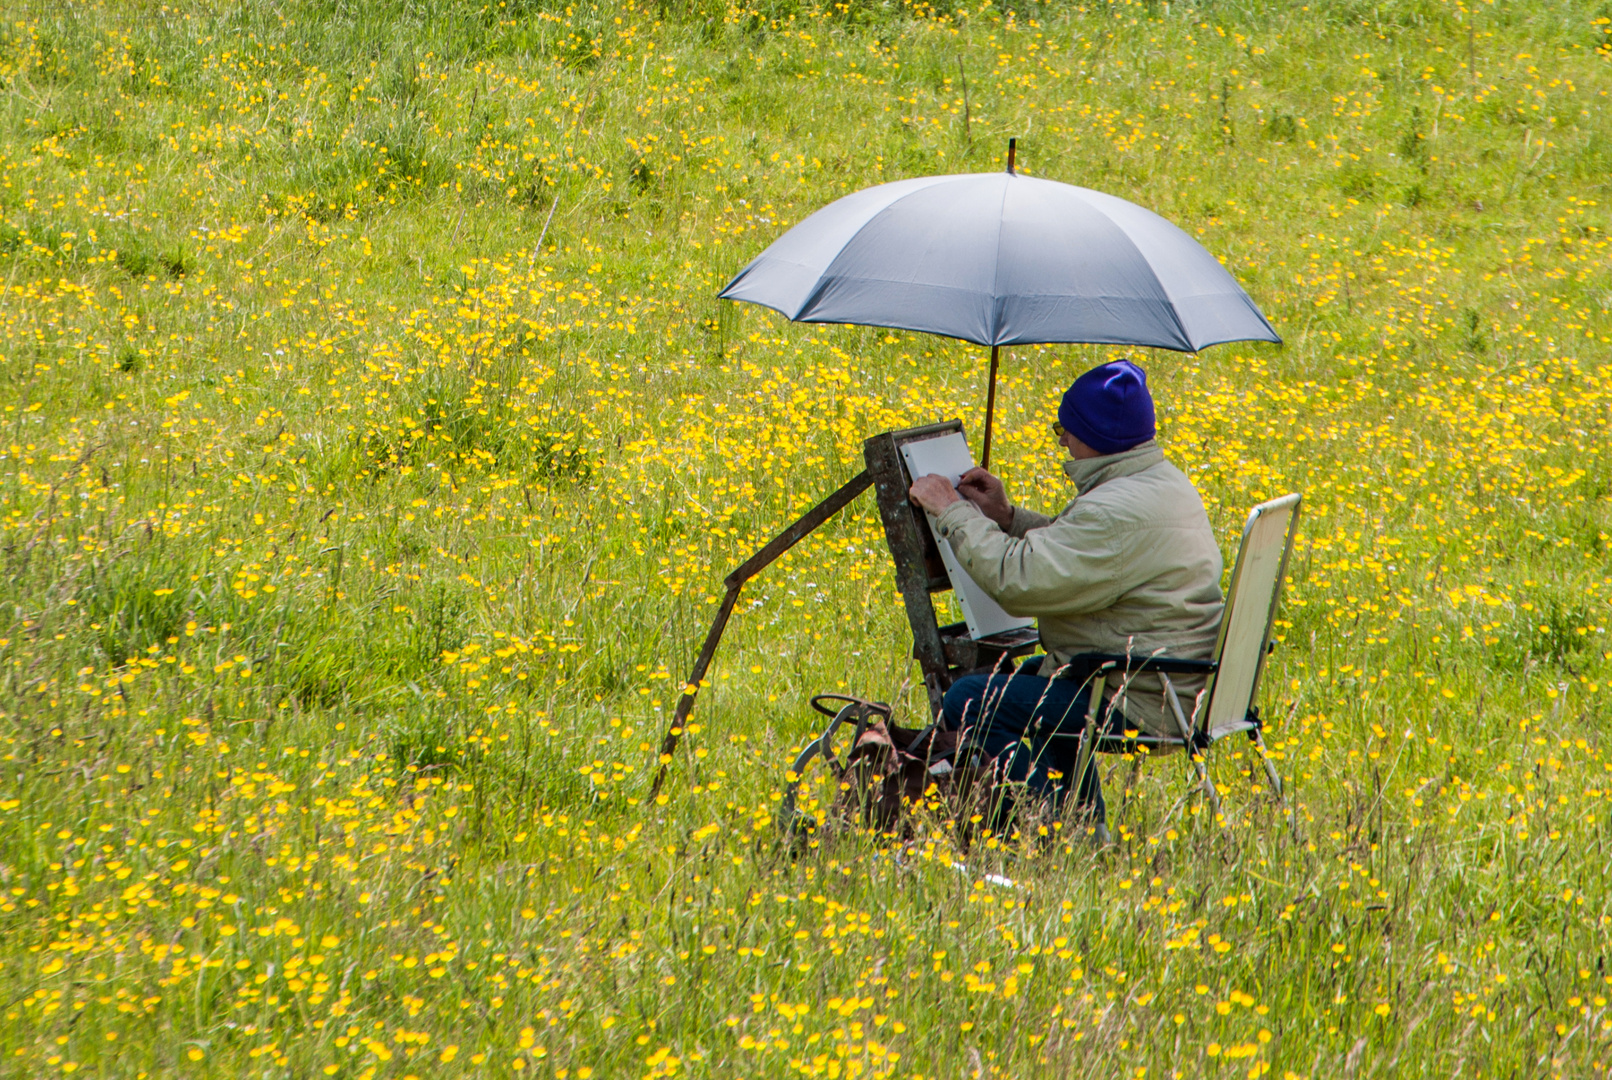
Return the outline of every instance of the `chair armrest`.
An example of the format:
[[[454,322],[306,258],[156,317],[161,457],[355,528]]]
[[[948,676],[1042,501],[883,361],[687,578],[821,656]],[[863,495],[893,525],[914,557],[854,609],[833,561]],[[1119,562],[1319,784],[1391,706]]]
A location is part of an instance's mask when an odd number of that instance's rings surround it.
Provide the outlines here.
[[[1084,653],[1075,655],[1056,677],[1084,682],[1101,669],[1107,672],[1131,674],[1146,672],[1161,672],[1166,674],[1209,675],[1219,670],[1217,661],[1138,654]]]

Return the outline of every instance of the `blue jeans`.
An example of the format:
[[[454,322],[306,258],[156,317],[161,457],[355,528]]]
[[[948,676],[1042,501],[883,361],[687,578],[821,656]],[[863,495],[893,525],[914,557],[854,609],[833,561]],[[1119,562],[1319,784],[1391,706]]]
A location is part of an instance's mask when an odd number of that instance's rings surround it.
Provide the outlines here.
[[[1089,707],[1090,689],[1073,680],[1040,678],[1038,658],[1032,658],[1011,674],[972,675],[959,678],[943,696],[943,726],[952,730],[973,728],[967,742],[997,759],[1005,780],[1021,783],[1050,802],[1054,811],[1059,811],[1075,782],[1080,739]],[[1106,810],[1094,757],[1078,785],[1077,805],[1095,811],[1098,821],[1105,820]]]

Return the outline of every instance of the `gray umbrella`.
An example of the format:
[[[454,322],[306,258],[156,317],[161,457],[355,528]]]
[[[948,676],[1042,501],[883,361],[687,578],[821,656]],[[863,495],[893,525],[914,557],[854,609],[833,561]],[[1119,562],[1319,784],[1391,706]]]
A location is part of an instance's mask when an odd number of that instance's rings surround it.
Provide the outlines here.
[[[1281,341],[1254,303],[1217,259],[1181,229],[1133,203],[1097,191],[1013,173],[1011,145],[1008,172],[927,177],[883,184],[846,196],[816,212],[775,241],[730,281],[719,296],[771,307],[794,321],[868,325],[941,334],[993,348],[982,464],[988,464],[998,349],[1006,344],[1065,343],[1134,345],[1195,352],[1212,345],[1237,340]]]

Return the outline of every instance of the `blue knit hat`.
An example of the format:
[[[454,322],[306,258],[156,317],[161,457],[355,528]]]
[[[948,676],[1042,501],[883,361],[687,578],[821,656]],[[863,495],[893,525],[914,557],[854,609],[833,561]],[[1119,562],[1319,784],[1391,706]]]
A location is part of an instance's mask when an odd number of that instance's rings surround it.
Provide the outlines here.
[[[1145,371],[1128,359],[1102,364],[1079,376],[1063,396],[1058,413],[1061,426],[1100,454],[1120,453],[1153,438],[1156,430],[1155,409],[1147,384]]]

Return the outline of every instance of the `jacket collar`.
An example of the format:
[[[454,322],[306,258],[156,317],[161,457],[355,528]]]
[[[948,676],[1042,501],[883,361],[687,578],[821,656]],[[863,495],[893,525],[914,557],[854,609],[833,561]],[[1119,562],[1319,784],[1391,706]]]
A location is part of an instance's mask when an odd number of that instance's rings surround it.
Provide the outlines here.
[[[1087,459],[1070,459],[1063,462],[1063,469],[1070,480],[1074,482],[1080,495],[1085,495],[1097,486],[1110,480],[1133,475],[1162,462],[1164,458],[1162,451],[1154,440],[1149,440],[1124,452]]]

